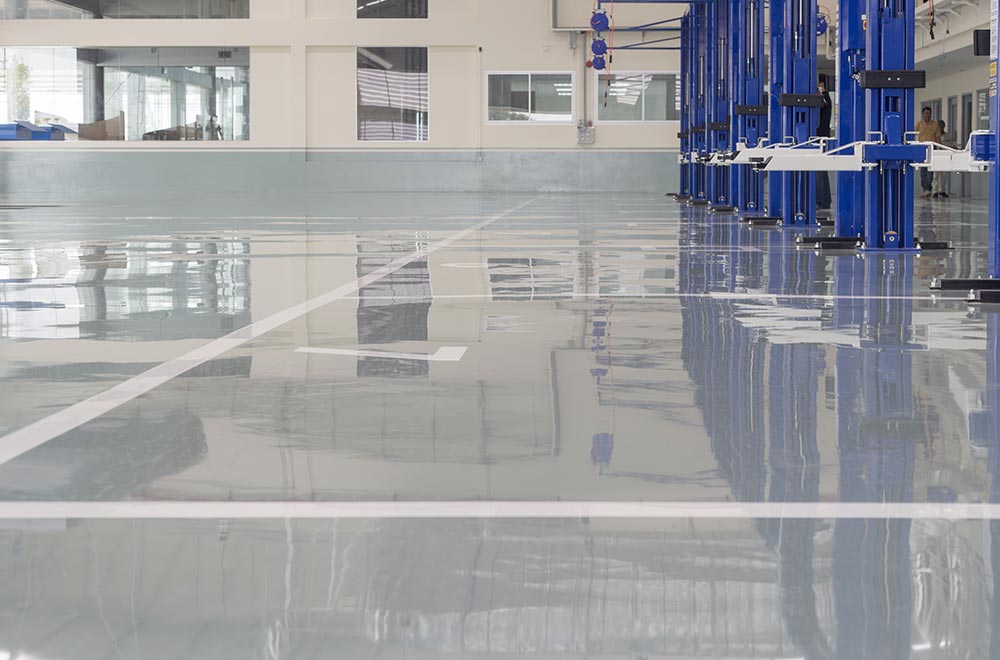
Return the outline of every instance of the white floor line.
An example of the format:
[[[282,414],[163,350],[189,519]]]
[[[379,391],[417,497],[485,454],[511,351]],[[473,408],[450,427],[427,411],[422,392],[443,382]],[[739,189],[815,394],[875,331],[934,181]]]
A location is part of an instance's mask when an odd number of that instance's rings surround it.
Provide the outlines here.
[[[786,503],[766,502],[760,503],[610,502],[525,501],[393,502],[244,502],[141,501],[135,502],[0,502],[0,520],[107,519],[183,519],[187,520],[226,519],[556,519],[579,518],[625,519],[902,519],[927,520],[1000,520],[1000,504],[966,503]]]
[[[447,246],[531,204],[536,198],[499,213],[428,246],[424,249],[407,254],[358,279],[340,286],[316,297],[283,310],[206,344],[174,359],[158,365],[109,389],[0,438],[0,466],[58,436],[70,431],[139,397],[202,364],[218,357],[254,339],[326,305],[356,293],[362,288],[380,280],[413,262]]]
[[[303,347],[296,349],[297,353],[337,356],[366,357],[388,359],[398,359],[435,362],[457,362],[462,358],[467,350],[467,347],[440,347],[434,354],[412,353],[404,353],[380,351],[353,349],[342,349]]]
[[[838,300],[877,301],[951,302],[965,303],[964,297],[952,296],[883,296],[843,295],[723,292],[684,293],[603,293],[597,292],[520,294],[513,292],[506,293],[464,294],[439,294],[412,296],[365,296],[363,300],[391,300],[395,301],[416,300],[420,301],[435,300],[483,300],[541,302],[548,302],[553,300],[592,299],[661,299],[665,300],[688,299],[755,300],[767,299],[776,302],[782,300],[813,300],[834,301]]]

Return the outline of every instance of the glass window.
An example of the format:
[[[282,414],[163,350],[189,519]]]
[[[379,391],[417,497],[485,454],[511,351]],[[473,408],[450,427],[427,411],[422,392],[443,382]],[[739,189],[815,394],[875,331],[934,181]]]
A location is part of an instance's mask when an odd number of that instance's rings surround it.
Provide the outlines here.
[[[676,120],[679,118],[679,99],[676,87],[676,75],[665,73],[615,73],[598,76],[598,120],[603,121],[657,122]]]
[[[249,18],[249,0],[0,0],[0,19],[182,19]]]
[[[404,19],[419,18],[428,18],[428,0],[357,0],[357,12],[358,18],[400,18]]]
[[[357,52],[357,108],[359,140],[412,141],[425,141],[429,140],[428,111],[428,49],[424,47],[358,47]]]
[[[26,137],[43,132],[47,139],[84,140],[249,140],[249,48],[116,48],[30,47],[26,48],[0,48],[0,123],[27,122],[19,130]]]
[[[573,120],[573,79],[570,73],[500,73],[487,75],[488,99],[488,121],[570,122]]]

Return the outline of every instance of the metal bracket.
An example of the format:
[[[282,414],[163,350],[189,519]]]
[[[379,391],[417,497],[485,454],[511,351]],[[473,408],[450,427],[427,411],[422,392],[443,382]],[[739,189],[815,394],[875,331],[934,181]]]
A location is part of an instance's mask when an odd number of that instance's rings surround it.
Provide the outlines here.
[[[869,71],[861,71],[859,75],[859,86],[864,89],[917,89],[926,87],[926,72],[921,70],[871,70]]]
[[[824,98],[822,94],[780,94],[779,99],[779,105],[785,107],[823,107],[825,104]]]

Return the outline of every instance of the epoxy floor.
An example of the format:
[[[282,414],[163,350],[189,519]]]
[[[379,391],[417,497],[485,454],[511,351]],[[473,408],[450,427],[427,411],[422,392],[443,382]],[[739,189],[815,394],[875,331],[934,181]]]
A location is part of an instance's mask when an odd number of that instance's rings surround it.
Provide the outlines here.
[[[1000,524],[989,504],[1000,503],[998,360],[1000,309],[970,308],[960,296],[930,293],[930,278],[984,276],[987,270],[985,203],[916,201],[921,236],[955,242],[955,251],[897,256],[831,254],[795,249],[796,229],[752,229],[657,196],[340,196],[288,202],[272,197],[0,209],[0,660],[139,659],[472,658],[476,657],[781,659],[1000,658]]]

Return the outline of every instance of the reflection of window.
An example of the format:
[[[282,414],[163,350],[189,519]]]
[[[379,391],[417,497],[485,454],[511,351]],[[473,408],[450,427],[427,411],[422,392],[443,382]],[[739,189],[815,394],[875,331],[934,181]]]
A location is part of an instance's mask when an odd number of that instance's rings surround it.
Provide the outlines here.
[[[66,139],[102,140],[249,140],[249,49],[208,47],[188,48],[114,48],[28,47],[24,48],[0,48],[0,123],[27,122],[43,127],[63,126],[69,129]]]
[[[0,0],[0,19],[127,19],[131,18],[148,19],[188,19],[245,18],[249,17],[249,0],[158,0],[67,0]]]
[[[357,92],[358,140],[423,141],[429,140],[428,113],[428,49],[424,47],[358,47],[357,52]]]
[[[661,73],[618,73],[609,75],[601,75],[598,79],[598,120],[605,121],[653,122],[677,120],[679,116],[679,97],[677,93],[675,74]]]
[[[358,18],[428,18],[428,0],[357,0],[357,12]]]
[[[488,121],[552,122],[573,122],[573,79],[571,73],[492,73],[487,76],[488,96]]]

